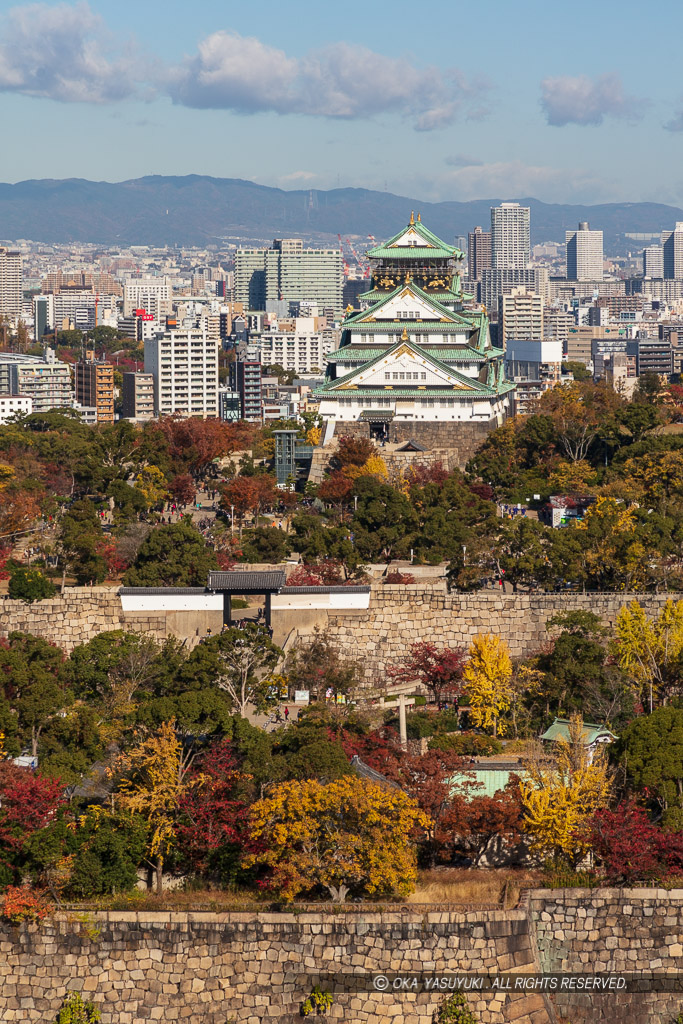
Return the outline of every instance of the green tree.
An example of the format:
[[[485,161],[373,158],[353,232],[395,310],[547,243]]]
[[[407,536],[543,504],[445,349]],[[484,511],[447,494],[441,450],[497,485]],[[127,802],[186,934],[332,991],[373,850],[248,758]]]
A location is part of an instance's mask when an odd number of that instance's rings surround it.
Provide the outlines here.
[[[639,793],[647,792],[648,796],[659,804],[663,813],[663,824],[679,831],[683,826],[683,708],[671,706],[659,707],[648,715],[640,715],[626,727],[610,752],[622,766],[630,785]]]
[[[221,633],[206,639],[192,652],[183,669],[184,676],[191,676],[195,686],[201,690],[215,685],[224,693],[233,712],[244,717],[248,705],[253,705],[258,711],[265,708],[279,696],[272,693],[273,687],[269,681],[270,673],[282,655],[281,649],[272,642],[266,629],[254,622],[248,622],[243,628],[231,627]]]
[[[54,596],[56,589],[52,581],[45,577],[39,569],[20,567],[11,570],[8,588],[8,596],[12,599],[21,600],[29,604],[49,598]]]
[[[137,880],[137,869],[144,859],[148,835],[147,823],[142,816],[129,813],[111,814],[98,807],[89,807],[79,820],[77,829],[71,842],[74,849],[68,888],[71,894],[80,899],[126,891],[135,887]]]
[[[68,571],[74,575],[78,584],[83,585],[93,582],[99,583],[105,579],[107,574],[107,565],[99,550],[104,538],[95,507],[91,501],[83,500],[74,503],[60,521],[58,545],[63,569],[62,586]]]
[[[550,570],[550,561],[548,555],[551,542],[550,530],[538,522],[524,517],[517,517],[511,520],[502,520],[495,550],[498,563],[507,583],[511,583],[515,593],[520,585],[530,588],[536,588],[548,579]]]
[[[203,536],[189,521],[184,520],[176,524],[159,526],[153,529],[141,545],[134,563],[124,576],[125,586],[196,586],[205,584],[210,571],[218,568],[215,552],[208,547]]]
[[[72,704],[73,697],[67,686],[64,652],[44,639],[26,633],[12,632],[0,648],[0,676],[6,699],[16,724],[16,738],[22,744],[29,746],[33,756],[38,756],[41,734],[49,722]]]
[[[243,561],[255,563],[278,563],[283,561],[292,550],[290,537],[285,531],[276,527],[268,527],[260,526],[245,532],[241,544]]]

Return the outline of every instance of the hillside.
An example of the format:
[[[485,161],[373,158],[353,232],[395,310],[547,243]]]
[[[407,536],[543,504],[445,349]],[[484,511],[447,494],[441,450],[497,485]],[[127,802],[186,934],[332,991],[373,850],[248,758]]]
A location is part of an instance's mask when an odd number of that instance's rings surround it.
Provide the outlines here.
[[[283,235],[301,235],[309,239],[346,235],[386,237],[408,218],[411,209],[420,210],[429,227],[448,240],[479,225],[488,226],[490,206],[501,201],[497,198],[467,202],[429,202],[366,189],[300,190],[286,191],[243,180],[192,175],[181,177],[150,176],[118,183],[94,182],[82,179],[30,180],[12,184],[0,184],[0,237],[11,241],[21,238],[45,242],[92,242],[110,245],[120,244],[193,245],[220,244],[227,239],[266,239]],[[653,232],[672,227],[683,215],[683,209],[652,203],[620,203],[591,206],[545,204],[531,197],[518,200],[531,207],[532,241],[563,240],[565,229],[575,227],[579,220],[590,220],[591,226],[604,229],[606,253],[622,251],[625,244],[637,251],[642,244],[624,242],[623,232]]]

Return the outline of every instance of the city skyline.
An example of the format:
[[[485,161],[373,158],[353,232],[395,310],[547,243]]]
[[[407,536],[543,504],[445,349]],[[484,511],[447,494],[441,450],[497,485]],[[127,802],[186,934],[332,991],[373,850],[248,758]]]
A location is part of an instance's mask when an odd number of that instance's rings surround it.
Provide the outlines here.
[[[24,145],[6,148],[3,180],[77,177],[116,182],[148,174],[200,174],[244,178],[283,188],[361,186],[436,200],[534,196],[546,202],[650,201],[683,204],[683,182],[677,169],[683,137],[683,100],[672,84],[660,20],[642,18],[636,3],[590,5],[580,0],[569,15],[529,0],[503,21],[510,9],[499,0],[485,0],[469,20],[438,0],[418,25],[409,5],[399,3],[391,13],[352,0],[341,8],[326,8],[323,19],[309,0],[284,7],[268,2],[257,17],[245,6],[208,1],[192,12],[191,25],[180,4],[107,2],[17,4],[0,0],[0,89],[5,131]],[[671,5],[666,16],[666,39],[675,39],[683,14]],[[646,77],[632,57],[636,24],[639,53],[653,57]]]

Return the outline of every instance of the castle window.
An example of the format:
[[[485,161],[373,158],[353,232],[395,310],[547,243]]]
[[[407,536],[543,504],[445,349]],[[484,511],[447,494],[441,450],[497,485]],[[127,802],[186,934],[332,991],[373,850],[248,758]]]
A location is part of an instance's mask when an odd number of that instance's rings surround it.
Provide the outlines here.
[[[424,373],[421,373],[421,378],[422,380],[426,380],[427,374],[426,376],[426,372],[422,372]]]

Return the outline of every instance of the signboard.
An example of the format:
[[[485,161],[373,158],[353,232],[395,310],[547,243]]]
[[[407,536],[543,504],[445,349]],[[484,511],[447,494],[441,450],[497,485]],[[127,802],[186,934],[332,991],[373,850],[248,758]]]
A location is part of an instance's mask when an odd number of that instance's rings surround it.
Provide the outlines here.
[[[310,701],[310,691],[306,690],[295,691],[294,698],[294,702],[297,704],[308,704]]]

